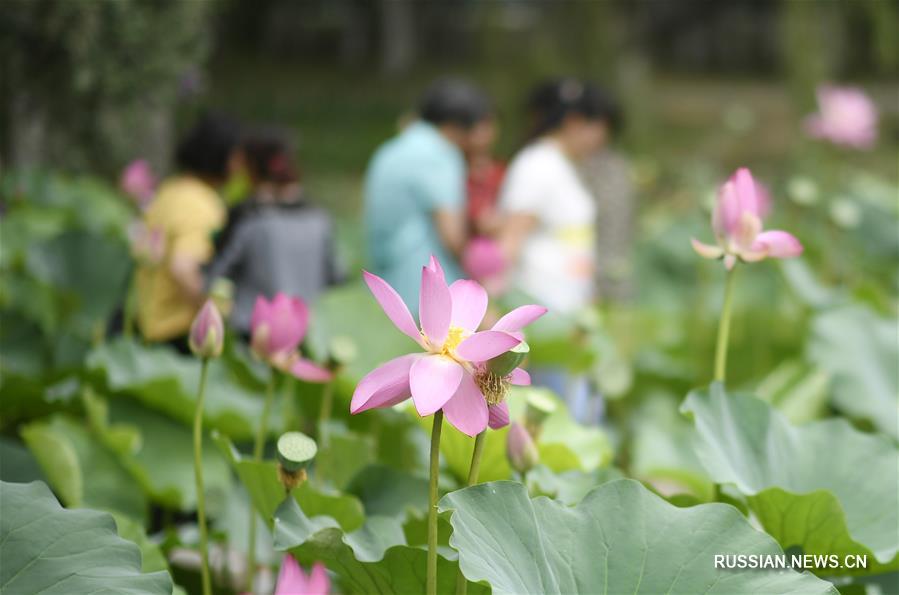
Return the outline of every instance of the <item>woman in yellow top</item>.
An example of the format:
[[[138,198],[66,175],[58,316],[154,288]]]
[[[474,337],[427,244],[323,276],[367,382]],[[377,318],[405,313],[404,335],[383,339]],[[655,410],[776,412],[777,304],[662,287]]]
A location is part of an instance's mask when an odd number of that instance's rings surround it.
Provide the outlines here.
[[[155,199],[144,214],[144,222],[148,228],[162,230],[167,248],[161,264],[154,266],[142,264],[138,271],[138,321],[142,335],[152,342],[170,342],[179,347],[184,343],[192,320],[204,300],[203,265],[213,257],[213,235],[225,224],[226,210],[217,191],[237,166],[239,133],[236,123],[220,114],[203,116],[177,147],[175,158],[178,173],[162,182]]]

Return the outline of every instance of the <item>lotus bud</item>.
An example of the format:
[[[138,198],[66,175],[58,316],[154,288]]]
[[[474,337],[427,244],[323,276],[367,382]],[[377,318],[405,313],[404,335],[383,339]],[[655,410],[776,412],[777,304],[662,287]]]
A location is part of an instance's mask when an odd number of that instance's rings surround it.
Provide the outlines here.
[[[539,461],[539,455],[537,447],[533,439],[524,426],[516,422],[510,427],[507,437],[507,456],[511,467],[520,473],[525,473],[535,466]]]
[[[191,326],[189,337],[189,346],[194,354],[204,359],[219,357],[223,349],[224,335],[224,324],[220,313],[212,300],[207,300],[195,318]]]

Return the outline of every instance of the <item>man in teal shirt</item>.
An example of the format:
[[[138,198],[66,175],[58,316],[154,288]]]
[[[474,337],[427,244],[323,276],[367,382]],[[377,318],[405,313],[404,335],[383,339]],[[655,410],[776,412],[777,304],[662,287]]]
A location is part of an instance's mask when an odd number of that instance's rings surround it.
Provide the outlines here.
[[[491,116],[492,107],[486,95],[469,82],[446,78],[435,83],[425,93],[420,106],[418,119],[380,147],[370,161],[365,182],[365,224],[371,270],[393,286],[412,310],[417,312],[421,270],[432,254],[439,258],[449,283],[463,276],[457,258],[464,247],[466,236],[464,213],[466,196],[465,185],[466,169],[463,155],[470,131],[479,123]]]

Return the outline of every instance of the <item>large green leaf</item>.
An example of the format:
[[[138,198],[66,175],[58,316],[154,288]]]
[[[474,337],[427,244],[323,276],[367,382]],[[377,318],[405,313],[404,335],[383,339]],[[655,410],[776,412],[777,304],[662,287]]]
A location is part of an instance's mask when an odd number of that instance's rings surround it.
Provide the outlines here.
[[[91,353],[88,362],[89,369],[104,373],[110,391],[134,396],[147,406],[188,425],[192,423],[200,372],[200,362],[195,358],[180,356],[167,347],[148,347],[123,339],[119,339],[100,346]],[[240,386],[221,361],[214,360],[210,362],[205,403],[204,422],[207,428],[218,429],[234,439],[251,439],[260,420],[263,403],[262,395]],[[273,416],[269,424],[271,431],[276,432],[280,426],[281,420]]]
[[[12,595],[40,593],[50,595],[70,595],[78,593],[133,594],[171,594],[173,586],[167,571],[141,575],[141,554],[138,546],[116,535],[116,523],[111,515],[93,510],[64,510],[44,483],[17,484],[0,482],[0,591]]]
[[[135,519],[144,520],[146,516],[147,500],[139,484],[133,478],[112,451],[80,421],[62,414],[57,414],[48,419],[34,422],[22,428],[21,434],[30,451],[35,456],[50,484],[60,496],[66,506],[95,508],[119,512]]]
[[[139,429],[139,441],[134,447],[119,452],[121,460],[141,484],[151,499],[167,507],[183,510],[193,510],[196,505],[196,488],[194,470],[192,432],[190,428],[133,401],[119,399],[110,403],[110,420],[116,427],[124,424]],[[209,437],[203,439],[203,471],[207,503],[211,516],[215,515],[231,486],[231,477],[227,464]]]
[[[287,550],[303,563],[310,563],[319,560],[338,575],[342,592],[363,594],[380,593],[423,593],[425,588],[426,550],[408,546],[399,519],[371,515],[362,527],[350,533],[344,533],[333,518],[325,516],[309,517],[294,499],[286,499],[275,512],[274,535],[275,550]],[[457,563],[439,555],[438,560],[438,593],[452,593],[455,587]],[[475,594],[485,592],[481,585],[469,585],[469,592]]]
[[[451,523],[454,531],[450,544],[459,551],[462,570],[468,579],[490,582],[494,594],[631,593],[773,593],[837,593],[830,584],[811,575],[790,571],[734,570],[714,569],[715,554],[783,554],[775,541],[754,529],[734,507],[717,503],[677,509],[633,480],[616,480],[594,489],[574,508],[544,497],[530,499],[523,485],[506,481],[483,484],[448,494],[440,502],[441,511],[452,511]]]
[[[881,318],[868,308],[856,304],[826,311],[816,316],[812,323],[812,332],[808,346],[808,357],[821,368],[827,370],[833,377],[833,406],[849,415],[867,420],[881,431],[899,439],[899,348],[896,319]]]
[[[899,534],[895,531],[899,521],[899,480],[896,463],[899,451],[886,437],[858,432],[844,419],[831,419],[794,427],[767,404],[751,396],[726,393],[720,384],[715,384],[707,391],[694,391],[687,398],[682,408],[693,415],[696,428],[698,455],[716,483],[735,485],[739,491],[748,496],[749,505],[765,529],[785,547],[800,546],[807,554],[868,554],[868,572],[880,572],[883,566],[899,567]]]

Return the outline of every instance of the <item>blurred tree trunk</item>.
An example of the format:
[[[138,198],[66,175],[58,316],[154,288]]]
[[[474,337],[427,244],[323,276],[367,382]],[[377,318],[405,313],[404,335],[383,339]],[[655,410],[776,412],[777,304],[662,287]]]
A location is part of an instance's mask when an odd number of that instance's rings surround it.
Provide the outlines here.
[[[783,0],[780,14],[783,63],[795,105],[805,110],[813,106],[814,100],[814,90],[820,83],[833,79],[838,72],[845,42],[845,33],[840,17],[840,5],[826,0]]]
[[[359,65],[369,52],[369,35],[366,12],[360,4],[354,0],[341,0],[340,7],[342,26],[339,51],[341,63],[345,65]]]
[[[415,34],[414,27],[414,3],[410,0],[381,0],[381,69],[383,73],[392,76],[400,75],[408,72],[414,63],[416,56]]]

